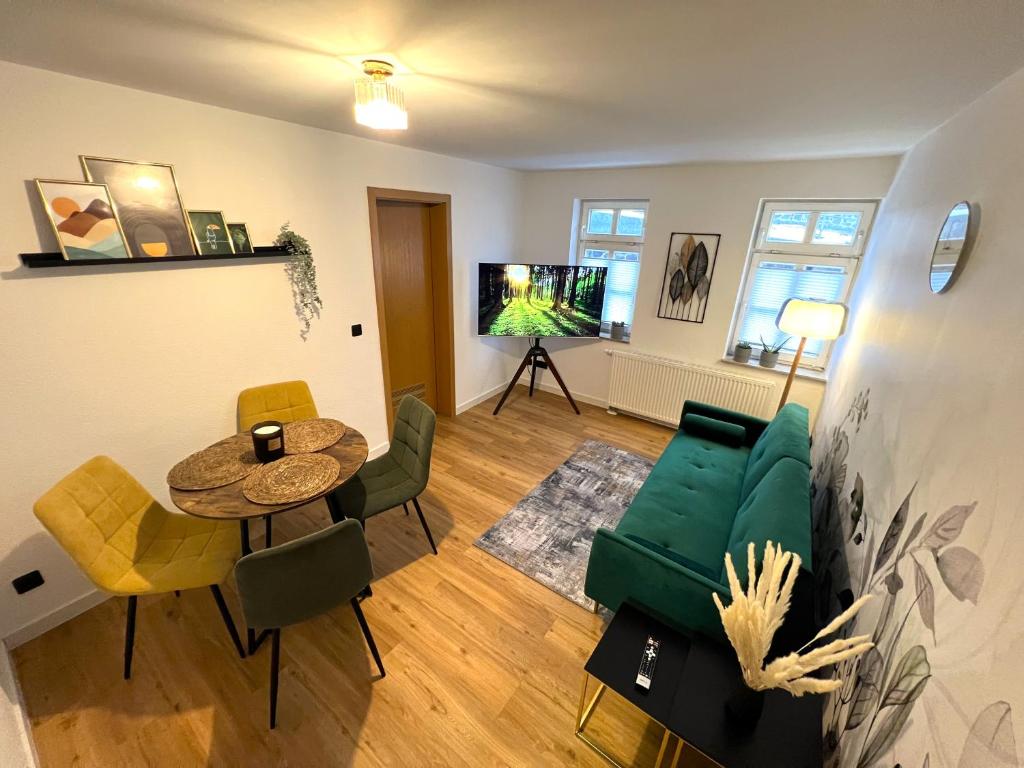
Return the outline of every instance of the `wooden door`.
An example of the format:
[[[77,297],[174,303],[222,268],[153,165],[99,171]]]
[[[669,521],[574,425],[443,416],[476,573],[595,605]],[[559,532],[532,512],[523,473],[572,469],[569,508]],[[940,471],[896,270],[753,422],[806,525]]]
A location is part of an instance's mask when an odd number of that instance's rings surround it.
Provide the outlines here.
[[[431,219],[429,206],[422,203],[378,200],[376,204],[379,243],[381,291],[383,298],[392,413],[405,394],[412,394],[437,410],[437,386],[435,364],[435,332],[434,299],[431,259]]]

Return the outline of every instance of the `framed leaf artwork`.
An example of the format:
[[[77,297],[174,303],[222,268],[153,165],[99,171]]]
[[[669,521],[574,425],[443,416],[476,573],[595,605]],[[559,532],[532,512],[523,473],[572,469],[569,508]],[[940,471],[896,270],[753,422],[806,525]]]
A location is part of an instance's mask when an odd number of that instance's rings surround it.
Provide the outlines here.
[[[721,235],[703,233],[671,233],[657,317],[703,324]]]

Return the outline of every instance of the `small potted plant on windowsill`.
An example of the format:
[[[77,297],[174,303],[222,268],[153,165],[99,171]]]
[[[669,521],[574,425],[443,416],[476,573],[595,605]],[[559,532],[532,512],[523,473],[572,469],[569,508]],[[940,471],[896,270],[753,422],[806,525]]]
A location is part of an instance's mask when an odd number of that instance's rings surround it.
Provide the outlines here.
[[[781,350],[790,339],[789,337],[774,345],[768,344],[761,336],[761,343],[762,349],[759,358],[759,366],[767,368],[775,368],[778,362],[779,354]]]
[[[746,364],[750,359],[752,351],[752,347],[747,341],[740,341],[734,346],[733,358],[734,362]]]

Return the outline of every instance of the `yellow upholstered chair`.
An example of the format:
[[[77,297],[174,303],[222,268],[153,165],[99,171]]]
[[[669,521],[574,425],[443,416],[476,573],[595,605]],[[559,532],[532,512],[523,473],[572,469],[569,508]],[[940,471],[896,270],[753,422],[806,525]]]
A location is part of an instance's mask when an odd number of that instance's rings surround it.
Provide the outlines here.
[[[130,678],[137,596],[209,586],[240,657],[245,656],[239,637],[218,585],[229,575],[240,556],[240,542],[237,526],[230,522],[212,521],[172,512],[160,505],[125,469],[106,456],[96,456],[73,471],[42,496],[33,507],[37,517],[100,590],[129,597],[124,660],[124,678]]]
[[[237,417],[239,431],[249,430],[255,423],[267,420],[279,421],[283,423],[318,418],[318,413],[309,388],[305,381],[290,381],[244,389],[238,396]]]

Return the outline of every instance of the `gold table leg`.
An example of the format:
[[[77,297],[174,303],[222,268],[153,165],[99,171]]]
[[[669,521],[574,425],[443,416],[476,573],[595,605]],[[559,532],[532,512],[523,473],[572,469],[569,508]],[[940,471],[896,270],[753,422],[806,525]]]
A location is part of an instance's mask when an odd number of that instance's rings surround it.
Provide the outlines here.
[[[610,764],[619,768],[624,768],[604,747],[593,740],[584,732],[585,727],[607,688],[604,683],[600,683],[592,698],[588,702],[587,697],[590,675],[584,672],[577,711],[575,735]],[[660,768],[667,751],[672,734],[666,727],[661,743],[656,762],[654,763],[655,768]],[[678,762],[682,741],[676,750],[674,767]]]
[[[600,683],[591,700],[587,703],[587,696],[590,674],[584,671],[577,713],[575,735],[599,755],[612,765],[621,768],[625,768],[601,746],[584,733],[584,729],[607,688],[604,683]],[[668,748],[671,738],[675,737],[677,742],[669,768],[678,768],[679,763],[685,743],[683,739],[672,733],[669,729],[665,728],[654,768],[661,768],[662,764],[668,753]],[[716,766],[722,766],[718,762],[705,755],[704,756]]]
[[[677,745],[671,765],[671,768],[677,768],[680,758],[684,742],[681,738],[678,741]]]
[[[670,734],[669,730],[666,727],[655,763],[655,768],[660,768],[669,742]]]
[[[585,671],[582,678],[582,687],[580,695],[576,718],[576,730],[579,731],[581,720],[586,698],[586,695],[589,678],[589,674]]]
[[[600,683],[591,701],[584,707],[589,678],[589,674],[585,672],[578,711],[577,724],[577,732],[582,731],[589,720],[606,689],[605,683]]]

